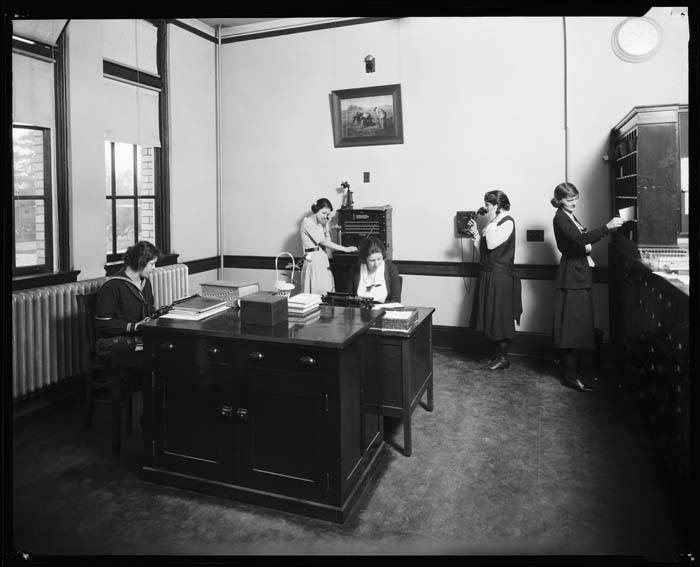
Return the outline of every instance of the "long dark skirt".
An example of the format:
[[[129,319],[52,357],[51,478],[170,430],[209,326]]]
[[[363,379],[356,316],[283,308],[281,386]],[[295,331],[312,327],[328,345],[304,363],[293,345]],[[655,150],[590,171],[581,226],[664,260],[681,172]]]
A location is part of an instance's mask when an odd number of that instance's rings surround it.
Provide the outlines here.
[[[487,339],[498,341],[505,339],[512,339],[515,335],[515,316],[513,301],[514,290],[513,275],[499,271],[488,271],[482,270],[478,279],[472,315],[471,326],[484,334]]]
[[[594,318],[592,288],[586,289],[555,289],[553,339],[555,348],[594,349]]]

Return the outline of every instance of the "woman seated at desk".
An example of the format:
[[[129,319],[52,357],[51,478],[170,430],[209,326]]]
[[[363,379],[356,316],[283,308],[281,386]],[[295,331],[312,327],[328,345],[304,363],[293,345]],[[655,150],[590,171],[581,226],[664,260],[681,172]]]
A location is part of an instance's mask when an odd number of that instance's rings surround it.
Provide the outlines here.
[[[385,260],[386,250],[381,240],[373,235],[362,241],[358,249],[359,262],[350,272],[349,278],[348,291],[363,297],[369,297],[380,303],[401,302],[401,283],[397,267],[389,260]]]
[[[98,292],[95,314],[98,350],[110,353],[115,364],[130,368],[140,369],[143,364],[143,354],[138,327],[154,313],[154,298],[150,281],[148,276],[155,266],[159,253],[158,248],[146,241],[141,241],[127,249],[124,255],[124,267],[114,275],[108,278]]]

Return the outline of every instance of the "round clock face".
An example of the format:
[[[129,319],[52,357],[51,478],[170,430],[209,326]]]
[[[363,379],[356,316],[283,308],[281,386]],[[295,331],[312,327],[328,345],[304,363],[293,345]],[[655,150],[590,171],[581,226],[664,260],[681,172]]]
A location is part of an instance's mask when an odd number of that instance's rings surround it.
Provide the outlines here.
[[[661,28],[655,21],[645,17],[627,18],[618,25],[613,33],[613,49],[617,56],[626,61],[633,62],[638,62],[647,60],[653,56],[660,44],[661,38]]]

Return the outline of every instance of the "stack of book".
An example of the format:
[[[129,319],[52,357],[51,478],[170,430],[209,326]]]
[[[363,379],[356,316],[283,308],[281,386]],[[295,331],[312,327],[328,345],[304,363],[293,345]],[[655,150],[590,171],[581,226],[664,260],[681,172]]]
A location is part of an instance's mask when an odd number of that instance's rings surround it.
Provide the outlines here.
[[[414,327],[418,319],[418,310],[414,309],[407,309],[405,310],[394,310],[386,311],[382,317],[376,321],[378,322],[374,326],[383,331],[402,332],[409,333]]]
[[[317,294],[305,293],[301,293],[288,298],[288,321],[295,323],[305,323],[310,322],[320,317],[321,296]]]
[[[174,301],[171,308],[166,314],[162,315],[162,318],[180,319],[196,321],[209,317],[222,312],[229,308],[227,304],[226,300],[206,297],[202,297],[198,295],[189,297]]]
[[[222,299],[226,301],[229,306],[238,306],[240,298],[250,294],[255,293],[260,291],[258,282],[234,282],[223,280],[216,280],[216,281],[200,284],[202,291],[202,296]]]

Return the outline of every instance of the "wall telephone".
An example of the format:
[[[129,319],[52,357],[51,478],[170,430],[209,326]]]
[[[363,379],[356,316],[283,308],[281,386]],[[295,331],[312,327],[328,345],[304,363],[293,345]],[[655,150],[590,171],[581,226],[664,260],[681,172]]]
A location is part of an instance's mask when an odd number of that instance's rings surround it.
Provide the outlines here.
[[[476,219],[477,212],[473,211],[457,211],[455,219],[455,226],[457,234],[462,235],[467,233],[467,226],[470,220]]]

